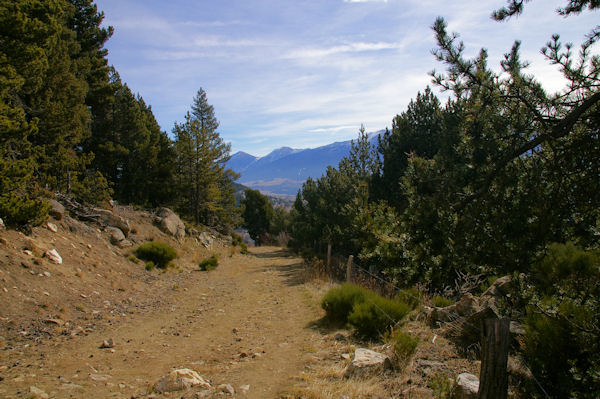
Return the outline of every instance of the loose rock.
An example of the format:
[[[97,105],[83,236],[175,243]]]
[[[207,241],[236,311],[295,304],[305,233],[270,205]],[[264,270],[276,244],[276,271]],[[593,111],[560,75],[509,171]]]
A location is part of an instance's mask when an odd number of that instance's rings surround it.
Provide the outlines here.
[[[55,233],[59,230],[58,229],[56,225],[50,222],[49,221],[46,225],[47,229]]]
[[[114,347],[114,340],[111,338],[112,339],[104,340],[100,346],[101,349],[109,349]]]
[[[386,355],[363,348],[359,348],[355,350],[354,358],[347,368],[344,375],[346,377],[363,376],[379,374],[385,370],[391,368],[391,362],[388,356]]]
[[[235,390],[232,385],[228,384],[222,384],[217,388],[222,392],[227,393],[231,395],[235,395]]]
[[[47,399],[50,397],[47,393],[40,389],[34,386],[29,387],[29,396],[27,397],[34,399]]]
[[[171,372],[167,375],[163,377],[155,384],[154,389],[161,393],[178,391],[187,389],[194,386],[200,386],[206,388],[210,388],[210,384],[194,371],[189,369],[179,369]]]
[[[65,213],[65,208],[62,204],[57,201],[53,199],[46,199],[50,206],[49,213],[53,218],[57,220],[61,220],[63,217]]]
[[[62,264],[63,260],[61,256],[59,254],[56,249],[52,249],[45,252],[45,256],[53,263],[58,264]]]
[[[477,377],[471,374],[467,373],[462,373],[457,376],[455,383],[455,386],[452,395],[452,399],[477,399],[478,395],[479,385],[479,381]]]

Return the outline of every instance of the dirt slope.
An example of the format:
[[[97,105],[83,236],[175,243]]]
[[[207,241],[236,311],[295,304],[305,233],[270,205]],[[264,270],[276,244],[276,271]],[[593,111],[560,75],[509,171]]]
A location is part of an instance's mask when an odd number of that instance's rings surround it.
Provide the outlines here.
[[[60,335],[37,342],[24,338],[17,342],[7,342],[2,352],[0,394],[4,397],[25,397],[31,385],[42,389],[52,397],[104,398],[109,397],[146,397],[150,385],[174,368],[192,368],[214,385],[231,384],[239,394],[249,387],[244,396],[258,398],[277,397],[279,392],[292,385],[294,376],[300,372],[314,340],[321,335],[308,324],[321,316],[321,312],[297,278],[301,261],[278,248],[256,248],[247,256],[222,257],[219,267],[211,272],[188,271],[173,277],[180,277],[170,290],[161,292],[157,303],[143,307],[132,306],[128,313],[88,330],[87,335]],[[114,350],[98,348],[105,339],[114,339]]]

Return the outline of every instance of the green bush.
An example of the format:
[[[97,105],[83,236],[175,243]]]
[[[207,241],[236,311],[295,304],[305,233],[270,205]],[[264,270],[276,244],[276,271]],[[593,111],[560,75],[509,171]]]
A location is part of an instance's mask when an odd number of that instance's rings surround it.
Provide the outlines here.
[[[411,310],[407,304],[375,295],[365,296],[365,301],[355,303],[348,317],[348,323],[354,327],[358,335],[365,338],[375,338],[382,335],[399,321],[403,319]]]
[[[137,257],[145,261],[151,261],[157,267],[165,269],[170,262],[177,257],[177,253],[172,247],[165,243],[161,242],[151,242],[140,245],[134,252]]]
[[[34,226],[40,225],[46,221],[48,216],[48,212],[50,207],[46,201],[39,199],[31,199],[19,196],[12,193],[8,193],[0,196],[0,216],[7,225],[14,226],[21,226],[27,224]]]
[[[218,256],[214,253],[212,256],[206,259],[199,263],[199,268],[203,271],[210,271],[215,269],[218,265]]]
[[[148,262],[145,262],[145,269],[148,271],[154,270],[155,266],[154,262],[150,261],[146,261]]]
[[[365,297],[375,295],[373,292],[353,284],[345,283],[340,286],[330,289],[321,301],[321,306],[326,312],[327,316],[330,320],[342,323],[346,323],[348,321],[348,317],[356,303],[363,302]]]
[[[553,397],[590,398],[600,398],[600,307],[600,253],[596,251],[586,251],[571,244],[550,244],[544,257],[532,267],[536,278],[534,291],[530,293],[530,302],[525,319],[524,355],[533,373],[543,386]],[[538,392],[529,392],[530,397]]]
[[[235,233],[233,233],[231,234],[232,240],[232,244],[233,246],[237,246],[242,244],[242,237],[239,235]]]
[[[245,254],[244,255],[249,253],[248,248],[246,244],[242,242],[240,248],[241,248],[240,251],[241,254]]]
[[[432,299],[433,304],[435,307],[439,307],[441,308],[449,306],[453,304],[455,302],[450,299],[437,295],[435,295]]]
[[[387,337],[386,341],[391,344],[395,354],[403,361],[409,360],[414,353],[417,347],[419,342],[418,338],[406,333],[399,329],[396,329]]]
[[[398,294],[396,298],[399,302],[403,302],[410,306],[413,310],[420,306],[423,300],[423,295],[418,289],[413,287],[414,288],[409,288],[401,290]]]

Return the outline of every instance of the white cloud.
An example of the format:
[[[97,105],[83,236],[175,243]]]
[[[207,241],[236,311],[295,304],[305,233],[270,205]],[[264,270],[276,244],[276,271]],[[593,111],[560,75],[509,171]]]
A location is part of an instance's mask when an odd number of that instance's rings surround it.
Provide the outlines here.
[[[319,58],[344,53],[352,53],[376,51],[396,49],[401,49],[403,46],[399,43],[395,43],[377,42],[373,43],[361,42],[346,44],[323,48],[305,48],[293,50],[283,57],[294,59]]]

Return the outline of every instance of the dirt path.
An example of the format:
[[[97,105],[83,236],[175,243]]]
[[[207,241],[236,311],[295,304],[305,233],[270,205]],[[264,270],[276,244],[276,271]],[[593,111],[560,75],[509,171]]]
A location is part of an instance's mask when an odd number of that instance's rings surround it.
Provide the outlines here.
[[[254,248],[249,256],[223,257],[218,268],[210,272],[189,272],[180,284],[174,285],[168,298],[162,298],[161,305],[154,308],[136,308],[105,326],[84,336],[30,345],[2,353],[3,370],[0,397],[27,397],[30,386],[36,386],[55,398],[137,398],[148,397],[150,386],[174,368],[191,368],[210,381],[213,387],[223,384],[232,384],[238,397],[273,398],[292,385],[314,350],[314,343],[323,340],[322,335],[309,325],[323,315],[312,295],[301,283],[301,260],[277,247]],[[109,338],[115,341],[114,349],[99,349],[100,343]],[[193,398],[199,390],[184,392],[183,397]],[[172,393],[171,397],[182,397],[182,393]]]

